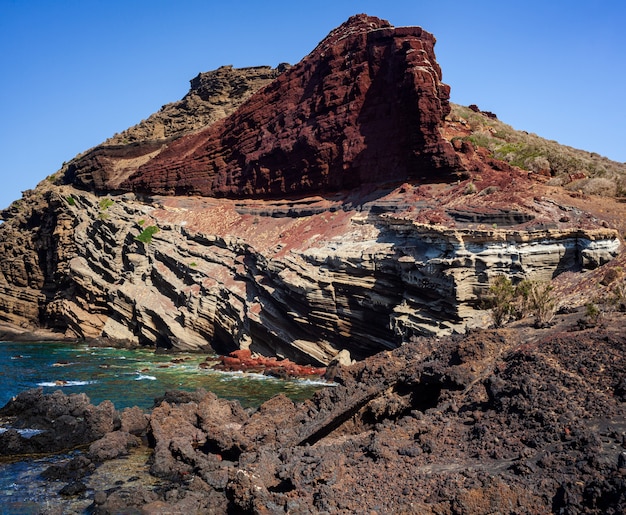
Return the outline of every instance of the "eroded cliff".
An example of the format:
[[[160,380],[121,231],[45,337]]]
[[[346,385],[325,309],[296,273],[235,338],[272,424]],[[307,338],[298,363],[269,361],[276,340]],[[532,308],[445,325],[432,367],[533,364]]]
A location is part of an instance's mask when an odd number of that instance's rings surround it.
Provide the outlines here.
[[[456,227],[425,223],[415,218],[425,210],[414,210],[409,198],[421,198],[425,206],[457,200],[452,191],[467,187],[463,184],[445,185],[438,194],[430,188],[407,185],[371,196],[354,193],[332,199],[315,197],[293,201],[245,201],[155,196],[150,203],[138,201],[132,194],[102,197],[68,187],[50,187],[38,206],[13,218],[0,228],[5,239],[17,228],[27,247],[40,249],[36,252],[13,248],[14,259],[3,261],[3,320],[28,327],[41,325],[61,330],[69,337],[91,338],[102,337],[154,346],[225,351],[243,347],[265,354],[282,355],[301,362],[327,363],[343,348],[358,359],[398,345],[412,336],[448,333],[490,323],[486,312],[481,310],[478,301],[496,275],[548,280],[562,271],[596,267],[612,258],[620,249],[615,230],[598,227],[582,212],[575,226],[566,223],[546,230],[541,221],[553,218],[555,206],[547,200],[534,200],[534,221],[506,228],[495,228],[473,223],[456,223]]]
[[[440,180],[458,172],[458,157],[438,130],[449,111],[449,87],[441,82],[441,71],[434,57],[434,36],[418,27],[393,28],[387,21],[363,15],[353,17],[332,32],[304,59],[254,95],[229,117],[196,133],[184,136],[154,152],[146,162],[137,162],[135,171],[99,166],[97,170],[79,163],[68,173],[68,179],[78,185],[101,191],[116,189],[151,194],[182,194],[212,196],[270,196],[344,190],[367,184],[426,178]]]
[[[242,72],[228,68],[196,78],[187,99],[162,110],[154,119],[83,154],[2,213],[5,222],[0,227],[0,321],[28,330],[47,328],[70,337],[111,339],[145,345],[225,352],[240,348],[310,363],[327,363],[343,348],[357,359],[397,346],[413,336],[449,333],[490,323],[479,301],[495,276],[548,280],[564,272],[598,267],[619,253],[618,227],[601,219],[594,199],[574,198],[544,184],[541,177],[497,160],[464,138],[463,126],[449,118],[448,92],[433,53],[434,37],[419,28],[394,28],[386,22],[362,15],[352,18],[329,35],[308,57],[293,67],[247,69]],[[607,199],[603,215],[619,205]]]

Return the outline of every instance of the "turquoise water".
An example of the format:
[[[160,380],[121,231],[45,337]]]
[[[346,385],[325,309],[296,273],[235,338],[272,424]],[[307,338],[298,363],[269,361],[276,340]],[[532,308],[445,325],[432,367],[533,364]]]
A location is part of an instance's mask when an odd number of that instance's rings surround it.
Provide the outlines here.
[[[136,405],[145,409],[152,407],[154,399],[168,390],[177,389],[191,391],[201,388],[211,391],[224,398],[239,400],[245,407],[257,406],[277,393],[283,393],[295,400],[302,400],[311,396],[314,391],[322,387],[320,381],[281,380],[257,374],[228,373],[203,369],[197,367],[207,356],[196,354],[156,354],[149,350],[131,350],[73,345],[62,343],[22,343],[0,342],[0,406],[4,405],[17,393],[30,388],[43,387],[45,394],[61,388],[65,394],[85,392],[95,405],[107,399],[111,400],[117,409]]]
[[[132,406],[148,409],[152,407],[154,400],[167,390],[176,389],[191,391],[203,388],[225,398],[238,400],[246,407],[257,406],[278,393],[283,393],[295,400],[304,400],[324,386],[321,381],[281,380],[256,374],[228,373],[203,369],[197,367],[207,356],[194,354],[157,355],[148,350],[130,350],[61,343],[22,343],[0,342],[0,406],[4,406],[12,397],[27,389],[41,387],[47,393],[60,389],[67,394],[86,393],[94,405],[110,399],[118,410]],[[39,459],[29,459],[14,463],[0,463],[0,514],[81,513],[86,506],[66,501],[57,495],[63,484],[47,482],[38,475],[54,461],[67,459],[67,454]]]

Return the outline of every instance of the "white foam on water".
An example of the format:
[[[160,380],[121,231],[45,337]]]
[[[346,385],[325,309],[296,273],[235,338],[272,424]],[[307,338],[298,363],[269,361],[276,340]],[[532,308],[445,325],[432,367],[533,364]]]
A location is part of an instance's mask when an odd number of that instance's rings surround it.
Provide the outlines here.
[[[306,379],[298,379],[294,380],[297,381],[299,385],[300,384],[316,386],[323,386],[334,387],[338,386],[338,383],[325,381],[325,380],[318,379],[320,380]]]
[[[27,428],[23,428],[21,429],[16,429],[16,430],[19,434],[25,438],[31,438],[31,437],[41,433],[44,432],[43,430]],[[0,428],[0,434],[1,434],[13,428]]]
[[[98,381],[71,381],[60,380],[56,381],[50,381],[37,383],[37,386],[46,387],[63,387],[82,386],[95,383]]]
[[[136,381],[143,380],[155,380],[158,379],[154,376],[142,374],[139,374],[135,379]]]

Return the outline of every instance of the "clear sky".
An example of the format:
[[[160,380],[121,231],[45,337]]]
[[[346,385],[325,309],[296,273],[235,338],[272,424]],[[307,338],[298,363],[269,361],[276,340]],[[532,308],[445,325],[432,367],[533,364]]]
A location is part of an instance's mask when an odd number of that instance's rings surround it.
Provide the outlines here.
[[[381,1],[331,0],[301,1],[123,0],[0,0],[0,178],[0,208],[5,207],[76,155],[149,116],[164,104],[178,100],[187,92],[190,78],[228,63],[238,67],[297,62],[333,29],[355,13],[366,13],[388,20],[395,26],[418,25],[434,34],[438,41],[435,49],[445,82],[452,87],[451,101],[465,105],[476,103],[481,109],[495,112],[501,120],[517,128],[622,162],[626,162],[626,9],[625,0],[515,1],[387,0]]]

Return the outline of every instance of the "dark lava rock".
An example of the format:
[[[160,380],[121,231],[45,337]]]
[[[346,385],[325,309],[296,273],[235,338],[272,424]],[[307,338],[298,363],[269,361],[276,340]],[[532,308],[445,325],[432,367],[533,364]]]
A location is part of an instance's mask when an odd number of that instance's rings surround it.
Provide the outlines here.
[[[68,484],[62,488],[59,492],[60,495],[67,497],[72,497],[77,496],[84,493],[87,489],[86,485],[82,482],[78,481],[75,481]]]
[[[104,461],[128,454],[130,448],[139,446],[141,442],[140,438],[125,431],[116,431],[105,434],[101,439],[94,442],[90,445],[88,453],[89,457],[95,461]]]
[[[50,453],[69,449],[92,442],[119,427],[120,423],[119,415],[110,401],[105,401],[97,406],[92,405],[85,394],[75,394],[67,395],[58,390],[50,394],[43,394],[43,390],[39,388],[22,392],[0,410],[0,416],[6,417],[14,428],[29,428],[44,431],[29,438],[22,437],[13,430],[0,434],[0,455],[12,455],[34,453]]]
[[[125,408],[121,414],[121,430],[136,435],[144,434],[148,426],[149,418],[140,407],[135,406],[133,407]]]
[[[69,461],[65,463],[52,465],[42,472],[41,476],[47,480],[56,481],[76,481],[91,473],[95,470],[95,466],[92,461],[82,455],[80,455],[73,458]]]

